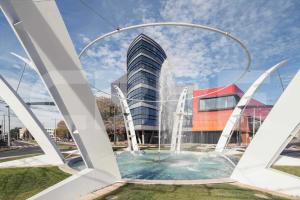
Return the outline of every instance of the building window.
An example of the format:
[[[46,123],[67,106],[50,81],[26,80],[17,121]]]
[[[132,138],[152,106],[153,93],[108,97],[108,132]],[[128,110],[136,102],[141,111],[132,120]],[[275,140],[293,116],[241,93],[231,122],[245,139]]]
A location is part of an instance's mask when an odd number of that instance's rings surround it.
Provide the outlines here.
[[[239,97],[235,95],[232,95],[228,96],[217,97],[207,98],[199,98],[199,103],[198,110],[201,111],[210,111],[227,109],[231,109],[235,107],[238,101]]]

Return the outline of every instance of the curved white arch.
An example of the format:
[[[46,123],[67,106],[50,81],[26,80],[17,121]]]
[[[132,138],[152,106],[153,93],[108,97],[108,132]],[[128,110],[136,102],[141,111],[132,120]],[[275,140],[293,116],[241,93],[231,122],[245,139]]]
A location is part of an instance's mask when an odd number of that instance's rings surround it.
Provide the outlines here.
[[[300,104],[300,97],[299,93],[300,81],[300,72],[299,70],[279,98],[259,129],[235,168],[231,176],[231,178],[242,183],[265,189],[283,193],[299,197],[300,195],[300,181],[299,177],[282,172],[271,168],[287,145],[300,130],[300,120],[299,116]]]
[[[282,66],[287,62],[287,60],[283,60],[270,68],[267,70],[261,75],[259,77],[249,88],[246,92],[242,97],[236,106],[227,122],[223,131],[218,141],[215,151],[219,152],[223,152],[224,151],[226,146],[229,142],[235,125],[239,119],[244,107],[247,105],[256,91],[264,81],[267,78],[276,70]]]
[[[176,112],[174,116],[172,133],[171,144],[170,150],[173,151],[180,152],[181,144],[182,133],[182,129],[184,113],[185,103],[188,89],[186,88],[184,88],[179,98],[176,109]]]
[[[36,72],[38,73],[38,71],[33,62],[27,58],[21,56],[13,52],[10,52],[10,54],[17,58],[25,63],[32,69]]]
[[[114,85],[115,90],[116,90],[119,97],[120,102],[125,125],[127,135],[128,145],[129,149],[135,151],[139,151],[139,145],[138,147],[136,136],[134,127],[133,120],[129,107],[125,97],[121,90],[118,86]]]
[[[218,33],[229,38],[238,43],[240,46],[244,51],[247,57],[247,62],[245,70],[241,74],[237,79],[223,87],[210,93],[208,93],[202,96],[205,96],[216,93],[220,91],[224,90],[233,84],[237,82],[250,70],[251,62],[251,56],[249,51],[246,46],[242,41],[237,38],[233,36],[228,32],[223,31],[219,29],[210,27],[208,26],[198,24],[179,22],[156,22],[154,23],[148,23],[136,25],[129,26],[124,28],[119,28],[115,30],[100,36],[95,39],[88,44],[83,48],[79,54],[80,59],[84,52],[85,53],[88,48],[89,48],[97,42],[113,35],[116,34],[130,30],[141,28],[149,27],[164,26],[176,26],[189,27],[193,28],[202,29]],[[129,99],[127,97],[127,101],[128,100],[143,102],[162,102],[166,101],[166,100],[154,101],[145,100]],[[172,99],[174,100],[168,100],[169,101],[177,101],[177,99]],[[195,98],[199,98],[197,97],[192,97],[192,99]],[[100,91],[102,90],[97,89]]]
[[[63,196],[65,200],[72,200],[103,187],[113,184],[121,178],[115,156],[102,119],[97,107],[96,100],[90,88],[84,73],[72,42],[58,9],[55,1],[11,0],[1,0],[0,3],[1,8],[6,18],[26,52],[28,56],[33,62],[53,99],[64,119],[87,167],[77,175],[72,176],[40,193],[30,198],[45,200],[59,199]],[[71,188],[72,192],[67,192]]]
[[[46,132],[43,126],[39,120],[35,117],[34,113],[30,110],[26,104],[3,77],[0,74],[0,94],[1,98],[5,101],[14,112],[17,116],[19,120],[23,123],[35,139],[45,154],[46,158],[47,164],[54,164],[59,165],[64,163],[63,157],[59,150],[50,137]]]

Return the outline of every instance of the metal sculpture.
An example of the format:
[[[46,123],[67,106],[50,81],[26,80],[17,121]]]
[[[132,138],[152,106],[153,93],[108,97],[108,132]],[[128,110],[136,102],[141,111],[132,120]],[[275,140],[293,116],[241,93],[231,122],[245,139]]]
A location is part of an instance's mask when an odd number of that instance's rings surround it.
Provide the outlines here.
[[[300,72],[299,70],[280,97],[266,118],[248,147],[238,163],[231,176],[231,178],[240,182],[246,184],[291,195],[300,196],[300,181],[299,177],[293,176],[276,170],[271,168],[281,153],[287,145],[300,130],[299,109],[300,111],[300,95],[298,94],[300,83]]]
[[[80,62],[68,33],[54,0],[47,1],[17,0],[1,0],[0,5],[3,12],[29,57],[33,62],[50,93],[53,98],[67,125],[87,167],[77,175],[69,178],[32,197],[32,199],[60,199],[62,195],[66,199],[76,199],[80,196],[100,188],[111,184],[117,181],[121,178],[117,163],[101,117],[97,107],[95,98],[83,73]],[[65,192],[70,190],[71,188],[72,192]]]
[[[172,132],[171,145],[170,150],[173,151],[180,152],[181,147],[182,129],[183,121],[185,112],[184,114],[184,111],[187,94],[188,89],[186,88],[185,87],[181,94],[178,101],[175,115],[174,116],[173,127]]]
[[[59,150],[50,137],[46,132],[42,124],[36,117],[32,111],[28,107],[28,106],[4,78],[0,74],[0,94],[1,98],[5,101],[14,112],[17,116],[20,121],[24,124],[35,139],[45,154],[46,159],[45,157],[44,161],[48,162],[43,164],[50,164],[59,165],[64,164],[64,160],[62,155]]]
[[[284,60],[273,66],[266,71],[261,75],[259,77],[249,88],[246,92],[242,97],[236,106],[231,115],[225,126],[225,127],[218,141],[215,151],[219,152],[223,152],[224,151],[226,146],[229,142],[235,127],[235,126],[239,120],[243,110],[250,101],[252,97],[257,90],[266,79],[267,78],[275,71],[282,66],[288,61]]]
[[[137,143],[137,140],[134,127],[133,120],[128,104],[124,95],[121,90],[118,86],[114,85],[114,87],[117,92],[117,94],[119,98],[122,112],[127,135],[128,145],[130,151],[139,151],[139,147]]]

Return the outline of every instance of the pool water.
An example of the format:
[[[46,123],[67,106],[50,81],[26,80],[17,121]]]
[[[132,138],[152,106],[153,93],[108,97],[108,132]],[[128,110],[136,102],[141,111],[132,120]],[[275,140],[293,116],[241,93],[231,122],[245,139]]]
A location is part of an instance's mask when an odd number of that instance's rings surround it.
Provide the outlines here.
[[[165,180],[193,180],[206,179],[225,178],[230,176],[234,168],[234,166],[229,160],[222,156],[214,153],[203,153],[189,152],[173,153],[165,151],[159,153],[156,151],[148,151],[138,154],[134,154],[130,152],[125,152],[117,153],[116,156],[122,178],[129,179]],[[71,167],[78,170],[81,170],[85,168],[83,161],[74,162]]]

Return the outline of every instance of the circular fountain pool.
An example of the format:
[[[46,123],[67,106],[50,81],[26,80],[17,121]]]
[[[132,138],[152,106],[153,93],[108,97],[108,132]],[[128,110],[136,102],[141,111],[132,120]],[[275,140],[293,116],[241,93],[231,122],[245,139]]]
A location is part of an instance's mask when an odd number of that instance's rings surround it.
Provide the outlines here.
[[[136,154],[129,152],[118,152],[116,156],[118,164],[123,179],[135,179],[158,180],[193,180],[208,179],[225,178],[229,177],[233,170],[235,165],[223,156],[213,153],[200,153],[190,152],[172,153],[165,151],[160,152],[160,154],[156,151],[146,151],[140,154]],[[84,164],[82,160],[78,160],[70,164],[73,169],[81,170],[85,168]]]

